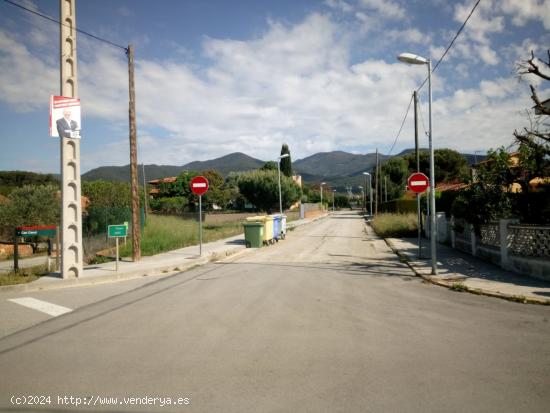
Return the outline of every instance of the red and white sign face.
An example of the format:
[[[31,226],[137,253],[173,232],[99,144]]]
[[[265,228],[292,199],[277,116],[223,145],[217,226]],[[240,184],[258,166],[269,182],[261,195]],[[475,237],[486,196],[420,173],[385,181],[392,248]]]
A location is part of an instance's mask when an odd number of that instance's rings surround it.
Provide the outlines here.
[[[413,173],[408,179],[408,188],[412,191],[416,193],[424,193],[429,186],[429,179],[425,174],[421,173]]]
[[[208,180],[203,176],[198,176],[193,178],[190,182],[191,191],[195,194],[200,196],[207,192],[209,186],[208,184]]]

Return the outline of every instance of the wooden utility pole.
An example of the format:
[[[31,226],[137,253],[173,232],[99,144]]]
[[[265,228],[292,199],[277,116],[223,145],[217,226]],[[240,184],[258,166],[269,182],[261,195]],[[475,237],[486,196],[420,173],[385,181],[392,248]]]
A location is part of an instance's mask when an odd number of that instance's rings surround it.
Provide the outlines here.
[[[129,125],[130,133],[129,137],[130,141],[130,158],[131,180],[132,206],[132,235],[133,257],[133,261],[139,261],[141,257],[140,244],[139,202],[138,189],[137,156],[137,136],[135,110],[135,94],[134,71],[134,49],[133,45],[129,45],[127,50],[128,60],[129,86]]]

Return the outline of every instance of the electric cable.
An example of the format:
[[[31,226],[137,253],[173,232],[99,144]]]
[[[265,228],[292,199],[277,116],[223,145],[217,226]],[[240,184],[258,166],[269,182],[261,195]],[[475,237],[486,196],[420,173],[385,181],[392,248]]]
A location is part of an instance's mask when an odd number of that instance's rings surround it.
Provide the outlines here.
[[[443,54],[432,69],[432,74],[437,69],[444,58],[450,50],[461,33],[465,27],[467,23],[473,14],[473,13],[479,4],[481,0],[477,0],[477,1],[471,10],[469,14],[461,26],[448,46]],[[427,77],[416,91],[420,91],[425,84],[428,79]]]
[[[388,156],[391,155],[392,152],[394,148],[401,133],[404,126],[404,124],[408,116],[409,111],[414,97],[414,95],[412,95],[408,105],[406,113],[401,124],[401,126],[396,136],[392,146],[388,154]]]
[[[33,14],[55,23],[68,27],[72,29],[72,26],[61,22],[51,17],[36,11],[28,8],[9,0],[3,0],[7,3],[14,6]],[[122,49],[127,53],[128,52],[127,47],[122,46],[108,40],[92,34],[83,30],[76,28],[75,31],[95,39],[102,42],[106,43],[114,47]]]

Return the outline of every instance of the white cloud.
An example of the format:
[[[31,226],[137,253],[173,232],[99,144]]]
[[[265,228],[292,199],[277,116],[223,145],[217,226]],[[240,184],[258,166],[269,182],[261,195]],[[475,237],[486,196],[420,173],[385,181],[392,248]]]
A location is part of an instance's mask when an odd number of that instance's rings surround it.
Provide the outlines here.
[[[345,13],[349,13],[353,11],[354,7],[350,4],[347,2],[343,0],[325,0],[325,4],[329,7],[334,9],[339,10]]]
[[[421,32],[415,28],[410,29],[398,30],[389,30],[386,34],[390,40],[395,41],[407,42],[417,44],[427,44],[431,43],[431,36]]]
[[[365,58],[354,64],[350,63],[350,55],[354,46],[344,25],[339,25],[327,15],[311,14],[299,24],[291,26],[272,21],[263,35],[249,41],[207,38],[202,48],[210,64],[200,68],[171,59],[159,60],[140,58],[136,61],[136,73],[138,138],[141,159],[148,163],[180,165],[193,160],[214,158],[238,150],[264,160],[273,159],[278,153],[283,142],[289,143],[294,160],[322,151],[364,148],[365,152],[389,149],[401,122],[412,92],[426,77],[426,67],[408,66],[391,59],[389,63],[379,58]],[[507,78],[482,81],[477,88],[461,89],[446,97],[443,85],[450,89],[452,83],[440,78],[439,71],[434,78],[434,129],[437,147],[471,150],[498,146],[510,140],[512,131],[523,124],[518,108],[530,106],[530,100],[524,87]],[[85,124],[108,123],[112,137],[106,147],[83,152],[87,167],[127,163],[127,124],[128,81],[125,56],[120,50],[104,47],[90,48],[88,42],[79,40],[79,84]],[[46,54],[34,54],[20,41],[0,31],[0,65],[14,70],[0,72],[0,99],[19,110],[35,110],[46,105],[44,99],[58,83],[57,62],[50,63]],[[457,53],[483,53],[488,61],[494,58],[487,43],[476,43],[487,47],[486,51],[473,50],[473,42],[457,46]],[[402,37],[406,34],[410,41],[427,40],[427,35],[414,30],[402,31],[394,29],[389,36]],[[431,47],[430,56],[439,58],[444,49]],[[463,66],[459,69],[466,76],[471,66]],[[374,36],[365,41],[378,41]]]
[[[49,95],[56,94],[58,87],[58,72],[52,67],[47,65],[44,61],[30,53],[28,48],[3,31],[0,31],[0,67],[7,69],[0,70],[0,98],[12,106],[14,110],[21,112],[27,112],[41,108],[47,107]]]
[[[515,0],[501,0],[500,5],[503,12],[511,16],[513,24],[517,26],[524,26],[529,20],[540,20],[546,29],[550,30],[550,0],[523,0],[519,1]]]
[[[405,17],[406,13],[404,8],[400,6],[397,2],[389,0],[361,0],[361,4],[366,7],[374,10],[378,13],[383,17],[393,19],[402,19]]]
[[[464,58],[471,59],[479,58],[486,64],[491,65],[495,65],[499,63],[498,55],[491,47],[490,35],[504,31],[504,20],[503,16],[491,16],[494,12],[494,7],[491,0],[481,3],[471,16],[461,36],[460,42],[463,46],[454,50]],[[470,2],[455,5],[454,16],[455,21],[461,24],[467,19],[473,7]]]

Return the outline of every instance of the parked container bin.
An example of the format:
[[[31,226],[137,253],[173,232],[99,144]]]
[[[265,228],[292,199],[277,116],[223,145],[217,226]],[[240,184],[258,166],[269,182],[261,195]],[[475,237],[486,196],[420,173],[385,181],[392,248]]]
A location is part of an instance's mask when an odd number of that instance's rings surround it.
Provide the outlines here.
[[[260,222],[264,225],[263,234],[263,240],[264,244],[270,244],[274,242],[273,231],[273,217],[264,215],[262,216],[247,217],[247,222]]]
[[[272,214],[273,220],[273,239],[278,242],[279,239],[281,234],[281,215],[279,214],[274,214],[273,216]]]
[[[287,216],[285,215],[281,215],[280,231],[281,237],[282,239],[286,239],[287,227]]]
[[[273,217],[271,216],[265,216],[263,217],[264,221],[264,243],[268,244],[272,244],[274,241],[273,222]]]
[[[247,222],[242,225],[244,226],[245,242],[247,248],[261,248],[263,244],[264,232],[264,222]]]

